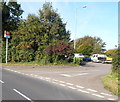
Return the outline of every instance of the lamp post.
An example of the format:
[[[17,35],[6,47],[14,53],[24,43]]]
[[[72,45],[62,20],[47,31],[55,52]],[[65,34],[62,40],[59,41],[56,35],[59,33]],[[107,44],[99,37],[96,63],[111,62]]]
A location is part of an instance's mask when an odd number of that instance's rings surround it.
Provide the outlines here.
[[[74,42],[74,51],[76,48],[76,40],[77,28],[77,9],[79,8],[76,8],[76,20],[75,25],[76,25],[75,29]],[[81,8],[86,8],[88,6],[84,6]],[[74,55],[74,63],[75,61],[75,53]]]

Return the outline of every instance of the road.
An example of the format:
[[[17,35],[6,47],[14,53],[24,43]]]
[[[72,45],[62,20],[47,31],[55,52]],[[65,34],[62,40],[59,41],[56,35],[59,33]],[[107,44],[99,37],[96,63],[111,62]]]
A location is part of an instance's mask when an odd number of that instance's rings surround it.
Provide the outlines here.
[[[119,98],[116,96],[111,94],[109,91],[105,90],[103,85],[101,81],[101,78],[108,73],[111,72],[111,65],[109,64],[91,63],[89,63],[85,66],[18,66],[6,65],[2,66],[3,71],[3,79],[1,80],[0,81],[3,85],[3,99],[14,99],[18,98],[13,96],[16,96],[11,94],[17,94],[19,97],[30,100],[116,100]],[[11,90],[10,92],[9,94],[9,90]],[[4,83],[1,82],[3,81]]]
[[[2,100],[27,100],[31,101],[38,100],[103,100],[103,98],[96,97],[94,96],[83,92],[77,91],[75,89],[68,87],[66,87],[55,84],[55,80],[53,83],[39,79],[30,77],[26,75],[21,74],[13,72],[3,69],[2,72],[2,81],[1,79],[0,83],[2,83]]]

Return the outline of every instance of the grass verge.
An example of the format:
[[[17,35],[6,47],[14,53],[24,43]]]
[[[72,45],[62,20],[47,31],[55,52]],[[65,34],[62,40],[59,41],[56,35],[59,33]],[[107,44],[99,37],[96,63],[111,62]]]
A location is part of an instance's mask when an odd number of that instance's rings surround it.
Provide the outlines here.
[[[18,62],[12,63],[14,62],[9,62],[8,64],[4,63],[1,64],[4,65],[12,65],[25,66],[80,66],[78,64],[70,63],[57,64],[51,63],[47,64],[43,64],[38,62],[32,61],[34,62]]]
[[[112,91],[112,94],[116,95],[120,95],[120,87],[119,86],[120,82],[119,84],[120,76],[118,73],[110,72],[112,73],[110,73],[103,77],[102,81],[104,85],[104,88],[110,91],[111,93]]]

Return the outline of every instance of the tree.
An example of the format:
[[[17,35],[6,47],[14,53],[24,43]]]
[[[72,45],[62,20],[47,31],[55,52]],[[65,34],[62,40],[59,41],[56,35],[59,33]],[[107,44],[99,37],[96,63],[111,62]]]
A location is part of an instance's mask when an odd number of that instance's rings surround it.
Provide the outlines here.
[[[6,1],[2,0],[2,2],[0,2],[0,9],[2,12],[2,38],[3,36],[4,29],[5,30],[12,31],[17,29],[20,21],[21,16],[23,12],[23,10],[21,8],[20,4],[19,4],[16,2],[12,2],[12,0],[8,1],[10,2],[4,2]],[[5,62],[5,39],[3,37],[2,41],[2,61]],[[11,51],[10,53],[9,51],[8,56],[10,56]],[[8,60],[10,60],[9,58]]]
[[[48,39],[48,45],[51,43],[53,43],[57,41],[57,40],[61,40],[68,41],[70,40],[70,32],[65,30],[67,29],[65,28],[66,24],[62,22],[62,20],[57,12],[57,10],[54,10],[51,3],[47,2],[44,4],[43,3],[43,8],[39,10],[40,16],[40,20],[44,26],[45,30],[46,28],[46,33],[48,37],[49,41]]]
[[[101,38],[97,37],[85,36],[85,37],[77,39],[76,44],[76,51],[77,53],[81,53],[85,55],[89,55],[88,56],[94,53],[104,53],[102,52],[106,49],[104,49],[105,45],[105,41],[104,43]]]
[[[113,56],[117,49],[111,49],[107,51],[106,50],[105,54],[110,57],[114,57]]]
[[[14,30],[12,33],[11,46],[10,44],[11,48],[12,61],[34,61],[32,60],[40,61],[40,60],[45,58],[46,56],[44,49],[48,46],[54,44],[60,40],[62,40],[68,42],[69,40],[69,35],[70,35],[69,31],[66,31],[65,25],[67,25],[62,22],[62,20],[55,10],[53,8],[51,4],[46,2],[44,5],[43,3],[43,7],[40,11],[39,9],[39,16],[37,16],[33,14],[29,14],[27,18],[27,19],[22,20],[20,21],[18,29]],[[29,60],[28,56],[32,56],[31,57]],[[24,55],[24,52],[28,52],[26,53]]]
[[[7,4],[7,2],[3,2],[5,1],[3,0],[4,1],[0,3],[2,11],[2,26],[3,32],[5,30],[12,31],[16,29],[17,29],[18,25],[20,21],[21,16],[23,12],[22,8],[21,10],[21,5],[16,2],[9,1]]]
[[[113,56],[112,65],[112,72],[116,72],[116,73],[120,74],[120,48],[119,48],[114,52]]]

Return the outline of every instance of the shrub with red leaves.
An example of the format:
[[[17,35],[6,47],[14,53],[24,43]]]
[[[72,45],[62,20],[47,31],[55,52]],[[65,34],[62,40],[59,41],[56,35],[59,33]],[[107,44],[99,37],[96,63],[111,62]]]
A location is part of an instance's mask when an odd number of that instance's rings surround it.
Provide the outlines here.
[[[70,47],[70,44],[62,41],[58,42],[53,45],[49,45],[45,50],[48,55],[60,56],[65,55],[72,55],[74,51],[74,49]]]

